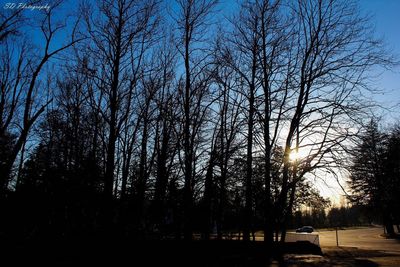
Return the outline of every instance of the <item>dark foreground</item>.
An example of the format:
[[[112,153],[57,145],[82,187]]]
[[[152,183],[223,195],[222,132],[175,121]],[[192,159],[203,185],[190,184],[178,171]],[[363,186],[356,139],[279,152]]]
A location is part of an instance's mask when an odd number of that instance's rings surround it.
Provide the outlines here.
[[[169,240],[149,241],[135,241],[97,238],[56,241],[52,240],[31,241],[18,244],[7,245],[2,242],[2,263],[8,263],[1,266],[41,266],[45,265],[58,266],[72,266],[83,265],[94,266],[98,265],[105,266],[230,266],[268,266],[273,262],[283,264],[284,255],[292,253],[322,255],[320,248],[307,242],[288,243],[268,248],[263,242],[249,242],[226,240],[194,241],[190,242]]]

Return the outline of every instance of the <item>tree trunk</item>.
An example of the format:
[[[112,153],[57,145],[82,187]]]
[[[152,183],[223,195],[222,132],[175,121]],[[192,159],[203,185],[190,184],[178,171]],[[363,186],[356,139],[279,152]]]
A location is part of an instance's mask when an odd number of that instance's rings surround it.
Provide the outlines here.
[[[391,219],[389,214],[385,211],[383,211],[383,220],[384,226],[389,237],[390,236],[394,236],[395,234],[395,233],[392,220]]]
[[[153,204],[154,218],[154,222],[159,226],[161,231],[164,227],[165,207],[165,199],[168,181],[167,164],[168,153],[169,139],[169,134],[166,123],[163,123],[161,146],[156,152],[157,154],[157,172],[156,177],[155,190]]]
[[[215,153],[214,148],[212,148],[206,174],[205,180],[204,201],[204,226],[203,233],[204,239],[208,240],[210,236],[210,231],[212,227],[213,216],[212,215],[212,199],[214,191],[213,175],[213,171],[215,163],[214,164],[215,158]]]
[[[107,146],[106,167],[104,179],[104,207],[103,222],[106,233],[110,233],[113,219],[113,207],[112,203],[113,199],[114,174],[115,166],[115,153],[117,137],[117,123],[118,101],[119,74],[120,70],[121,48],[121,44],[122,24],[120,16],[118,27],[115,34],[116,42],[115,53],[115,57],[113,60],[112,79],[110,89],[109,109],[110,111],[108,141]]]
[[[189,46],[190,42],[190,38],[191,27],[189,23],[190,13],[186,16],[185,31],[185,53],[184,57],[185,71],[185,84],[184,107],[184,127],[183,131],[184,139],[184,204],[184,240],[192,240],[192,218],[193,194],[192,190],[193,152],[193,145],[191,142],[191,133],[190,128],[191,116],[190,112],[191,96],[191,81],[190,56]],[[190,12],[191,7],[189,7],[187,12]]]
[[[227,162],[224,160],[225,161],[221,166],[220,190],[219,191],[219,202],[217,218],[217,239],[220,240],[222,239],[222,233],[224,221],[224,212],[226,204],[226,190],[227,170]],[[224,155],[225,158],[228,155]]]
[[[142,136],[141,144],[141,148],[139,168],[139,174],[137,187],[136,208],[136,214],[138,226],[141,227],[143,222],[143,213],[145,200],[145,196],[147,180],[148,173],[147,166],[147,157],[148,129],[148,125],[147,110],[145,114]]]
[[[247,150],[246,167],[245,190],[245,204],[244,221],[243,238],[246,242],[250,240],[250,231],[252,226],[253,208],[253,200],[252,179],[253,171],[252,167],[253,163],[253,154],[252,156],[253,151],[252,146],[253,148],[253,138],[254,118],[254,114],[255,110],[254,106],[255,98],[255,89],[252,85],[250,89],[249,106],[248,133],[247,142]]]

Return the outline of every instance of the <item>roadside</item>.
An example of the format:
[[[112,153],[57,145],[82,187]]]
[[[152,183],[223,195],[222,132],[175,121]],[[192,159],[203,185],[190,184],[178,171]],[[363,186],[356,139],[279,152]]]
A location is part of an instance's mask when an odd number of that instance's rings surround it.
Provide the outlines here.
[[[360,249],[352,247],[325,247],[323,250],[323,256],[313,255],[301,255],[291,254],[285,255],[285,266],[290,267],[299,266],[297,267],[306,266],[318,266],[322,267],[335,266],[342,266],[346,267],[355,266],[364,267],[387,266],[400,266],[400,254],[396,253],[387,252],[371,250]],[[270,266],[280,266],[279,264],[275,263]]]
[[[400,240],[386,238],[383,234],[383,229],[379,227],[362,227],[356,228],[339,229],[338,236],[339,246],[336,246],[336,232],[331,230],[325,231],[319,230],[320,242],[323,256],[313,255],[308,255],[289,254],[285,255],[285,266],[291,267],[298,266],[358,266],[362,267],[383,266],[400,266]],[[279,266],[277,263],[270,266]]]
[[[368,228],[360,228],[356,229],[352,228],[343,229],[338,231],[338,242],[340,247],[355,247],[360,249],[373,250],[385,251],[390,252],[400,252],[400,240],[396,239],[392,239],[386,238],[383,234],[383,228],[377,227],[370,227]],[[335,247],[337,243],[336,238],[336,231],[319,231],[320,244],[322,248],[327,247]]]

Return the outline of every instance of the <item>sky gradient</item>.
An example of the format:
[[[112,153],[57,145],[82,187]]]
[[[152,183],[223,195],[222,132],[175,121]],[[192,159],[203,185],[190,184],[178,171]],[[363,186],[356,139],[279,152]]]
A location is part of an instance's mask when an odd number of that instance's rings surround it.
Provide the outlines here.
[[[371,22],[375,27],[375,33],[377,37],[382,37],[385,41],[387,48],[393,55],[397,56],[396,60],[400,62],[400,0],[359,0],[361,13],[371,15]],[[391,70],[378,70],[376,74],[381,74],[375,80],[375,87],[381,90],[381,93],[369,96],[381,104],[380,105],[388,109],[376,109],[376,115],[384,115],[383,126],[389,123],[400,122],[400,67],[398,66]],[[325,197],[331,197],[337,204],[343,192],[341,188],[335,180],[324,183],[315,182],[317,186]],[[220,10],[218,11],[228,15],[236,11],[237,5],[237,0],[222,0],[220,4]],[[76,10],[78,1],[69,0],[64,7],[64,11],[61,11],[58,15],[62,16],[66,14],[70,11]],[[0,0],[0,8],[5,8],[5,3],[19,3],[25,1],[20,1]],[[167,0],[165,3],[173,5],[173,0]],[[39,12],[37,11],[27,10],[23,12]],[[43,36],[35,36],[35,38],[43,38]],[[52,0],[47,1],[51,6]]]
[[[375,33],[378,37],[382,37],[387,45],[387,49],[396,57],[396,61],[400,61],[400,0],[359,0],[361,12],[372,16],[371,22],[375,27]],[[381,121],[383,127],[389,126],[394,123],[400,123],[400,65],[391,70],[381,70],[376,73],[380,75],[375,80],[374,86],[382,92],[371,97],[383,107],[375,110],[375,115],[384,117]],[[329,197],[335,205],[339,205],[343,204],[343,198],[344,192],[335,180],[331,180],[331,182],[317,182],[316,185],[324,197]],[[345,186],[346,173],[342,173],[340,182]]]
[[[361,0],[360,5],[364,12],[372,15],[372,22],[375,26],[377,36],[382,36],[387,44],[388,50],[396,56],[396,60],[400,62],[400,1],[396,0]],[[382,103],[386,107],[393,107],[393,109],[385,112],[385,117],[389,122],[400,121],[400,67],[396,66],[392,71],[388,70],[384,71],[377,80],[376,86],[384,91],[382,95],[377,95],[376,99]]]

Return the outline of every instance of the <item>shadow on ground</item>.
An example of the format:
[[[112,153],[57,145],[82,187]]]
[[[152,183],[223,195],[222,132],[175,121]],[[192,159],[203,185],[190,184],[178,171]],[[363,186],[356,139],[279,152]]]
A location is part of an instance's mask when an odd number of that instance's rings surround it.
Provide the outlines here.
[[[7,262],[6,266],[41,266],[45,265],[56,266],[133,266],[227,266],[231,267],[258,266],[268,266],[277,262],[279,266],[285,266],[283,255],[288,253],[322,255],[322,251],[319,247],[307,242],[287,243],[283,245],[278,244],[268,248],[263,242],[250,242],[227,240],[193,241],[189,242],[169,240],[147,241],[134,241],[130,240],[91,238],[93,239],[60,240],[56,241],[52,240],[31,241],[7,246],[5,251],[2,263]]]
[[[341,266],[348,267],[353,266],[364,267],[387,266],[400,266],[400,254],[382,251],[360,249],[353,247],[325,247],[323,250],[323,256],[309,255],[302,255],[288,254],[284,256],[284,266],[292,267],[296,266],[300,267],[305,266],[319,266],[323,267],[332,266]]]
[[[20,242],[0,240],[2,254],[1,265],[6,266],[130,266],[225,266],[229,267],[266,266],[286,266],[291,267],[300,266],[361,266],[365,267],[384,266],[400,266],[400,254],[371,250],[358,249],[353,247],[324,247],[322,252],[321,248],[308,242],[297,242],[281,244],[275,244],[272,248],[261,242],[246,242],[234,240],[225,240],[193,241],[189,242],[172,240],[139,241],[117,238],[109,238],[93,237],[91,238],[82,238],[58,240],[33,240]]]

